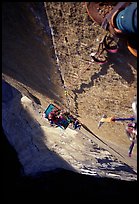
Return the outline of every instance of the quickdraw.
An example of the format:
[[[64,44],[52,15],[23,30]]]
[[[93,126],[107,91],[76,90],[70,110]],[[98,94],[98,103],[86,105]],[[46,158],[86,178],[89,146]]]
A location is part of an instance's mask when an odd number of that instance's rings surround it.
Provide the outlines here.
[[[115,40],[115,38],[109,34],[106,34],[102,40],[100,42],[98,47],[97,52],[93,53],[92,52],[90,56],[92,57],[93,61],[94,61],[99,64],[105,64],[108,60],[108,58],[105,54],[104,56],[104,51],[111,53],[117,53],[119,47],[118,44],[117,40]]]

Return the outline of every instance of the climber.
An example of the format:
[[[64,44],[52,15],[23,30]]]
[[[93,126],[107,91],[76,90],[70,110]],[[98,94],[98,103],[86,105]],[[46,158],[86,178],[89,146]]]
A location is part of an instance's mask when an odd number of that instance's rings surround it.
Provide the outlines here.
[[[77,129],[77,127],[80,131],[81,125],[77,119],[76,119],[73,124],[74,129]]]
[[[126,129],[126,133],[128,137],[131,141],[131,145],[130,145],[128,153],[129,153],[129,157],[131,157],[132,152],[134,145],[137,140],[137,97],[135,96],[133,101],[132,104],[132,108],[134,115],[135,121],[127,125]]]
[[[133,55],[137,57],[137,9],[137,2],[117,2],[119,3],[113,2],[86,2],[86,7],[88,14],[91,18],[93,20],[97,23],[104,29],[110,32],[112,35],[126,40],[128,49]],[[103,10],[106,11],[108,9],[110,10],[106,13],[102,12],[99,12]]]
[[[59,124],[63,124],[67,123],[67,119],[63,112],[61,112],[58,117],[59,119]]]
[[[51,126],[55,124],[57,124],[59,119],[58,118],[59,111],[55,109],[48,114],[48,119],[50,123]]]
[[[123,118],[107,117],[106,115],[102,115],[104,116],[102,117],[98,124],[98,128],[100,128],[100,127],[104,122],[108,122],[123,121],[132,121],[131,123],[127,124],[126,128],[125,129],[127,135],[131,142],[128,152],[129,157],[131,157],[131,156],[133,149],[135,143],[137,139],[137,97],[135,96],[132,103],[133,116],[128,118]]]
[[[133,149],[135,142],[136,144],[137,136],[137,124],[135,123],[131,123],[127,125],[126,129],[126,133],[131,142],[130,147],[129,145],[128,155],[130,158],[133,150]]]

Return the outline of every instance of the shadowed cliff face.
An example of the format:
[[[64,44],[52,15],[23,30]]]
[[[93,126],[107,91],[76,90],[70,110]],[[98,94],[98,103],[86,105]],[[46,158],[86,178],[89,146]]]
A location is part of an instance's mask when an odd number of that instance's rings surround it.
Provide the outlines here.
[[[51,41],[50,31],[48,25],[47,18],[45,14],[45,10],[43,8],[43,3],[38,3],[36,8],[35,3],[3,3],[2,8],[2,70],[4,79],[8,81],[27,95],[30,93],[37,97],[37,93],[42,94],[41,103],[43,103],[43,96],[44,98],[44,103],[46,97],[62,102],[62,97],[61,91],[62,89],[54,58],[53,49]]]
[[[85,203],[89,203],[91,201],[100,201],[102,202],[110,200],[111,201],[115,200],[120,202],[121,199],[131,201],[131,202],[136,201],[137,189],[137,181],[130,182],[128,181],[123,181],[110,178],[98,178],[93,176],[87,175],[82,175],[68,170],[62,169],[57,169],[53,171],[44,173],[43,174],[39,174],[35,177],[21,177],[21,169],[22,167],[18,160],[17,155],[15,151],[6,138],[3,131],[3,135],[1,137],[1,142],[2,158],[4,162],[2,164],[3,168],[2,181],[2,195],[5,201],[15,201],[15,200],[19,202],[19,197],[23,199],[30,197],[33,199],[39,198],[39,202],[44,195],[47,200],[50,195],[51,203],[57,194],[56,199],[61,201],[61,197],[63,194],[67,196],[69,200],[73,201],[73,195],[79,199],[77,200],[85,201]],[[72,197],[68,194],[72,192]]]

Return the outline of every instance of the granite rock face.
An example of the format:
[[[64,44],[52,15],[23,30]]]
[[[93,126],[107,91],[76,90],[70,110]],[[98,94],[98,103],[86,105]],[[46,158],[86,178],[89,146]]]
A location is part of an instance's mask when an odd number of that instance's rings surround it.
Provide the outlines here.
[[[89,176],[89,178],[110,178],[122,181],[137,181],[137,167],[136,146],[132,158],[128,158],[127,153],[129,142],[125,135],[125,128],[124,124],[117,124],[111,127],[107,125],[98,131],[97,124],[102,114],[126,116],[132,114],[131,104],[133,97],[136,93],[136,59],[122,46],[116,57],[112,55],[109,56],[110,61],[107,65],[101,66],[93,64],[92,67],[88,66],[89,55],[91,51],[86,47],[93,43],[93,49],[96,49],[98,41],[102,36],[103,33],[100,28],[93,23],[88,18],[84,8],[79,2],[75,3],[63,2],[46,2],[45,8],[43,3],[30,3],[20,2],[12,3],[8,2],[3,4],[2,9],[2,71],[2,124],[6,138],[16,153],[21,166],[19,171],[19,175],[30,177],[55,171],[57,169],[63,169],[69,173]],[[69,126],[64,132],[62,129],[50,127],[48,121],[42,117],[43,112],[50,103],[57,104],[64,108],[70,108],[71,112],[78,117],[84,125],[80,131],[75,131]],[[52,29],[49,28],[51,23]],[[53,33],[54,41],[52,38]]]

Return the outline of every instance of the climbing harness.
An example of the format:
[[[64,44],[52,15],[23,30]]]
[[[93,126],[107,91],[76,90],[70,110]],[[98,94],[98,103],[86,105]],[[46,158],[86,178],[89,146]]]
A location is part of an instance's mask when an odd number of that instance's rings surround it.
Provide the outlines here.
[[[93,60],[94,61],[99,64],[105,64],[108,60],[108,58],[104,55],[104,51],[111,53],[117,53],[119,47],[118,44],[118,40],[117,42],[118,38],[117,40],[115,36],[115,38],[110,34],[106,34],[100,42],[97,50],[95,53],[91,53],[90,57],[91,56]]]

